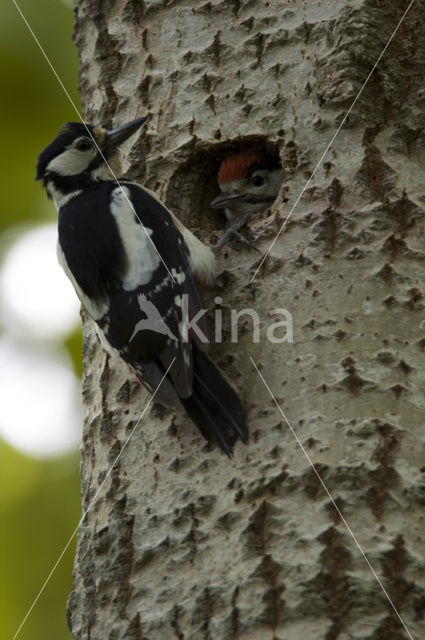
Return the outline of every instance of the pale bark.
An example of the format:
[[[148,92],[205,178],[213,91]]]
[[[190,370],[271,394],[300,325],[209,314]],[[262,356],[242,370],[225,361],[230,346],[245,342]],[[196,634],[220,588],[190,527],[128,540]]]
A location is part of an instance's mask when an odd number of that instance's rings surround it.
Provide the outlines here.
[[[245,402],[251,436],[248,447],[238,443],[231,461],[216,448],[210,450],[185,414],[153,406],[145,415],[79,531],[74,587],[69,604],[70,625],[75,639],[181,639],[297,640],[400,639],[408,637],[251,363],[252,355],[414,638],[425,637],[424,487],[424,279],[424,170],[425,2],[417,0],[275,245],[270,260],[251,286],[247,283],[258,256],[244,249],[222,255],[216,286],[204,293],[210,308],[216,295],[222,296],[227,339],[229,335],[228,309],[255,308],[262,317],[261,344],[253,344],[248,329],[237,344],[214,345],[211,354],[238,386]],[[285,218],[408,4],[392,0],[223,2],[78,0],[76,11],[76,41],[81,55],[81,86],[84,114],[89,122],[114,125],[151,111],[147,133],[127,152],[132,176],[152,187],[201,238],[214,240],[213,230],[223,223],[207,205],[216,194],[215,173],[223,154],[250,139],[259,145],[278,144],[285,171],[285,186],[276,209]],[[105,356],[89,324],[85,324],[85,413],[81,468],[83,507],[87,507],[142,411],[148,396],[129,378],[126,367]],[[288,308],[294,319],[294,344],[275,345],[265,339],[271,309]],[[274,236],[272,226],[257,242],[265,251]]]

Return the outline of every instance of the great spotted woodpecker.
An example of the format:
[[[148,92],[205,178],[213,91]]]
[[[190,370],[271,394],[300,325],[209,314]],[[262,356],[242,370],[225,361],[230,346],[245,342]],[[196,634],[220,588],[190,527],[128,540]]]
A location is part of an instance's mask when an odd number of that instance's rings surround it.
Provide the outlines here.
[[[142,126],[146,118],[140,118],[109,131],[99,127],[77,123],[67,123],[53,141],[39,155],[35,178],[42,181],[48,195],[54,202],[58,211],[58,256],[60,264],[71,281],[81,302],[97,326],[106,348],[119,355],[152,394],[164,376],[169,371],[154,396],[168,406],[182,404],[205,438],[215,441],[227,455],[231,456],[233,442],[238,435],[246,444],[248,437],[241,402],[235,391],[206,353],[207,346],[202,338],[206,331],[202,302],[195,278],[207,281],[213,277],[215,261],[212,251],[193,235],[150,191],[131,181],[120,179],[122,174],[118,146]],[[188,331],[198,312],[201,317],[197,324],[198,331]]]
[[[227,243],[232,235],[244,244],[258,251],[239,231],[254,213],[262,212],[271,206],[278,195],[283,179],[281,164],[278,158],[274,156],[269,156],[249,150],[245,150],[238,153],[227,156],[221,163],[218,174],[218,183],[222,193],[211,202],[212,209],[223,209],[229,222],[229,228],[222,237],[218,245],[220,247]]]

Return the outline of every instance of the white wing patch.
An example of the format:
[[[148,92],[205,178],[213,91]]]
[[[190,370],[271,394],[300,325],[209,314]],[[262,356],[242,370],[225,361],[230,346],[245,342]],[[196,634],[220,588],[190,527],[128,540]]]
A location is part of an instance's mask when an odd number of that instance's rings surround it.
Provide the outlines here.
[[[127,271],[123,279],[123,288],[127,291],[132,291],[141,285],[146,284],[151,280],[154,272],[159,266],[161,259],[151,239],[154,231],[138,222],[129,201],[131,202],[129,189],[125,187],[119,187],[112,192],[111,207],[111,212],[115,219],[128,261]]]
[[[173,223],[182,235],[189,251],[189,259],[190,265],[195,276],[205,283],[208,284],[212,282],[215,276],[217,270],[216,263],[216,259],[212,250],[194,235],[159,199],[155,193],[149,189],[136,183],[131,183],[147,193],[158,202],[162,207],[166,208],[172,219]]]
[[[182,284],[184,283],[186,278],[186,274],[182,270],[178,272],[177,272],[176,268],[173,267],[171,270],[171,274],[173,278],[177,284]]]

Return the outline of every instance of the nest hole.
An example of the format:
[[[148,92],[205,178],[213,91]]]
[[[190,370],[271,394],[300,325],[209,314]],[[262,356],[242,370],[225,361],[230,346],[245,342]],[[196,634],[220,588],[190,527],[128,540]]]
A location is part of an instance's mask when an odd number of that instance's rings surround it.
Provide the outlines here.
[[[173,175],[169,182],[166,197],[166,204],[182,221],[188,227],[203,239],[210,237],[211,233],[225,229],[226,219],[224,211],[212,208],[210,203],[220,192],[217,180],[218,170],[224,158],[229,155],[243,151],[254,151],[266,158],[279,159],[279,145],[263,136],[249,136],[225,142],[205,145],[188,151],[188,156]]]

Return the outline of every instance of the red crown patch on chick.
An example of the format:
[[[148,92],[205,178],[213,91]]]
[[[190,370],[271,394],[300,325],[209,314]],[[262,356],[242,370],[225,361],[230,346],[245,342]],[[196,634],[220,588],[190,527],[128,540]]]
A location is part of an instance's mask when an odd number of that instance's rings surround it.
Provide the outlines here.
[[[250,167],[255,163],[260,162],[261,158],[259,155],[252,151],[243,151],[236,154],[226,157],[221,164],[218,174],[218,184],[220,185],[233,180],[242,178],[246,176]]]

